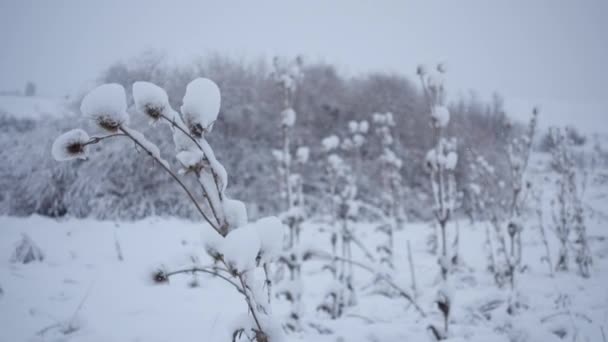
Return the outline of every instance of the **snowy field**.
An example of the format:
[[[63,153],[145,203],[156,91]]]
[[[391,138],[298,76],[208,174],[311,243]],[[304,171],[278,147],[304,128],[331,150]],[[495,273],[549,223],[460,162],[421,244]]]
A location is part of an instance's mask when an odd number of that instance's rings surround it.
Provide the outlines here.
[[[35,216],[28,218],[0,217],[0,285],[3,292],[0,298],[0,341],[228,341],[233,320],[247,310],[238,293],[218,280],[203,276],[194,279],[190,274],[172,278],[169,284],[154,284],[150,277],[158,266],[176,267],[193,265],[191,257],[197,257],[202,265],[211,262],[202,249],[201,231],[209,228],[200,224],[173,219],[154,218],[132,223],[106,222],[70,219],[60,221]],[[543,248],[534,224],[525,233],[524,264],[529,267],[518,279],[518,288],[528,308],[515,316],[506,315],[504,302],[508,295],[507,291],[497,289],[490,274],[485,272],[486,260],[482,247],[485,236],[484,224],[471,225],[466,221],[459,221],[463,267],[454,273],[455,308],[451,324],[452,333],[469,341],[562,341],[557,335],[576,336],[581,341],[602,341],[601,326],[606,331],[608,324],[608,243],[603,221],[598,218],[590,221],[590,238],[595,259],[591,279],[584,279],[574,273],[558,273],[551,279],[546,265],[540,261]],[[324,290],[332,280],[321,268],[321,263],[313,261],[305,263],[303,274],[304,320],[329,328],[334,333],[322,335],[310,328],[301,333],[287,336],[291,340],[322,341],[427,341],[427,324],[442,319],[432,303],[440,274],[435,258],[427,250],[425,239],[432,230],[428,224],[413,224],[396,233],[396,282],[404,288],[411,289],[406,247],[407,239],[411,243],[416,276],[418,301],[429,316],[423,318],[402,299],[389,299],[364,288],[370,280],[368,272],[356,271],[356,284],[361,288],[358,305],[348,309],[343,318],[333,321],[315,311]],[[15,264],[8,262],[22,233],[29,235],[45,254],[44,261],[25,264]],[[303,229],[303,245],[318,245],[328,239],[322,224],[307,222]],[[374,246],[375,233],[372,224],[359,224],[355,230],[366,245]],[[287,304],[276,299],[273,303],[275,317],[281,317],[287,310]],[[355,259],[365,261],[364,255],[355,255]],[[123,259],[119,260],[119,248]]]

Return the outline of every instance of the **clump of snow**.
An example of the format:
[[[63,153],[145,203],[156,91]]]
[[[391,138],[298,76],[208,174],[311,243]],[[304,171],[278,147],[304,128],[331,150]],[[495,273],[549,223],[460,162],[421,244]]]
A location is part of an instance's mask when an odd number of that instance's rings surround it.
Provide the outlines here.
[[[295,124],[296,118],[296,112],[291,107],[282,111],[280,115],[281,117],[282,125],[284,126],[291,127]]]
[[[380,157],[381,160],[385,163],[389,165],[391,165],[398,169],[402,168],[402,160],[399,158],[397,156],[392,150],[385,149]]]
[[[181,108],[184,120],[191,133],[196,137],[200,137],[206,132],[211,131],[213,123],[215,122],[219,113],[221,101],[221,97],[219,88],[212,80],[205,78],[198,78],[188,83]]]
[[[210,228],[208,229],[203,229],[201,234],[201,238],[204,248],[208,255],[209,255],[213,258],[215,258],[222,254],[222,246],[224,239],[216,230]]]
[[[278,162],[283,163],[287,162],[288,164],[291,160],[291,158],[289,154],[284,154],[282,150],[276,149],[272,150],[272,152],[273,157],[278,161]]]
[[[254,268],[256,265],[256,259],[261,247],[261,242],[257,231],[252,225],[247,225],[231,231],[225,238],[221,246],[221,251],[225,261],[231,268],[234,272],[242,273]]]
[[[353,133],[357,132],[358,128],[358,123],[355,121],[349,121],[348,126],[350,131]]]
[[[309,158],[310,152],[309,148],[305,146],[302,146],[297,149],[296,154],[297,161],[301,163],[305,163],[307,162]]]
[[[199,142],[205,156],[209,162],[213,172],[214,176],[219,184],[219,188],[221,192],[224,192],[227,186],[228,182],[228,175],[226,170],[220,162],[216,158],[213,150],[206,140],[204,138]]]
[[[31,262],[40,261],[44,261],[44,255],[40,248],[39,248],[27,234],[22,234],[22,238],[17,245],[10,259],[10,262],[15,263],[19,263],[26,264]]]
[[[248,217],[246,207],[244,203],[240,201],[228,198],[224,198],[222,203],[226,221],[231,229],[234,229],[246,225],[248,221]]]
[[[73,129],[57,137],[53,143],[51,151],[54,159],[57,161],[65,161],[78,158],[82,159],[86,159],[88,155],[87,143],[90,139],[89,135],[82,129]]]
[[[337,148],[340,144],[340,140],[336,135],[332,135],[328,137],[327,137],[322,140],[322,144],[325,150],[327,151],[331,151]]]
[[[452,151],[447,154],[445,162],[445,166],[447,170],[455,170],[458,159],[458,156],[456,152],[455,152]]]
[[[165,90],[153,83],[138,81],[133,84],[133,97],[135,104],[135,106],[138,111],[147,115],[154,120],[158,120],[162,115],[166,115],[170,110],[170,105],[168,100],[168,96]]]
[[[143,147],[148,153],[165,167],[170,169],[168,162],[161,157],[160,153],[160,149],[153,143],[146,138],[143,134],[136,130],[126,127],[122,127],[126,134],[130,135],[131,138],[137,142],[139,147]]]
[[[368,121],[364,120],[360,122],[359,123],[359,129],[361,133],[367,133],[369,129],[369,125]]]
[[[198,168],[205,157],[202,151],[198,150],[185,150],[177,153],[176,158],[182,165],[186,169],[194,169]]]
[[[444,106],[436,105],[433,110],[432,112],[432,116],[435,127],[442,128],[446,127],[448,125],[450,118],[450,114],[448,109]]]
[[[255,222],[254,225],[259,237],[261,245],[260,252],[261,263],[273,261],[282,251],[283,238],[285,230],[285,227],[279,218],[273,216],[269,216],[261,219]]]
[[[127,107],[125,91],[122,85],[112,83],[102,85],[94,89],[85,96],[81,104],[81,112],[86,116],[91,118],[103,129],[114,133],[119,127],[128,123],[129,118],[126,109]]]
[[[352,141],[355,147],[359,147],[363,145],[365,141],[365,137],[363,135],[359,134],[355,134],[352,139]]]
[[[427,152],[425,159],[426,164],[428,168],[434,171],[437,171],[438,169],[446,164],[445,157],[443,154],[439,153],[433,148]]]

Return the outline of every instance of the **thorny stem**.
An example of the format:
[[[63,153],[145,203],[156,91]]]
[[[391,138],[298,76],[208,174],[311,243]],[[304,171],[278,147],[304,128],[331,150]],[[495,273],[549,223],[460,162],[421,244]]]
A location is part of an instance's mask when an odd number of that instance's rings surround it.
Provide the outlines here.
[[[169,167],[158,158],[140,142],[136,139],[126,130],[122,126],[118,128],[122,132],[141,148],[148,153],[148,155],[158,162],[159,165],[167,172],[171,175],[171,176],[180,186],[186,193],[194,204],[199,212],[212,228],[217,231],[220,235],[224,236],[221,231],[209,218],[204,212],[196,200],[194,196],[177,176]]]

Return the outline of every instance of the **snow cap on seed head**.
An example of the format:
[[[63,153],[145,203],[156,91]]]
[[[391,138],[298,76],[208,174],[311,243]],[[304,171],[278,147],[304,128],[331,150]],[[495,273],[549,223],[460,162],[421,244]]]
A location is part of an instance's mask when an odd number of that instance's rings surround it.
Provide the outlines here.
[[[110,83],[99,86],[88,93],[83,99],[81,105],[81,111],[84,115],[93,119],[98,126],[107,131],[112,132],[116,132],[121,125],[128,123],[129,119],[127,111],[126,94],[123,86],[115,83]]]
[[[52,146],[52,155],[56,161],[65,161],[79,158],[82,159],[86,159],[88,154],[87,143],[90,139],[89,135],[81,129],[74,129],[62,134],[56,138]]]
[[[198,78],[188,83],[181,108],[182,115],[186,125],[194,137],[199,138],[203,136],[203,134],[211,131],[219,113],[221,102],[221,96],[219,87],[212,80],[205,78]]]

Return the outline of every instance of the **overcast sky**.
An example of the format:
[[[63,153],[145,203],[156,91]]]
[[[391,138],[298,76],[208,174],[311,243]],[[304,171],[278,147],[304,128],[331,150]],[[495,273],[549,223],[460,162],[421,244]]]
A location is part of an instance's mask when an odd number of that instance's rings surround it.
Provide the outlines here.
[[[310,1],[189,1],[56,1],[0,0],[0,90],[20,88],[29,80],[36,82],[40,93],[50,96],[58,96],[76,92],[98,76],[99,72],[116,60],[128,59],[149,48],[166,49],[171,59],[182,60],[209,52],[221,52],[240,57],[304,54],[309,59],[336,63],[344,73],[354,75],[371,71],[396,71],[412,76],[417,64],[444,61],[449,65],[448,83],[452,99],[473,89],[486,98],[495,90],[505,96],[507,108],[517,117],[526,117],[530,105],[539,104],[543,111],[542,124],[575,124],[585,131],[602,130],[608,132],[608,117],[608,1],[505,1]]]

